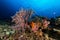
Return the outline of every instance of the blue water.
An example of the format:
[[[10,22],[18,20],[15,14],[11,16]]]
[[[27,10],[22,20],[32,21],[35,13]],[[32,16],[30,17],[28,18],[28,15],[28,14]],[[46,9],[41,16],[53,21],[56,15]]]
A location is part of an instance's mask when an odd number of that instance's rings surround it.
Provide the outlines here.
[[[0,0],[0,18],[3,18],[1,19],[5,18],[9,18],[13,15],[20,9],[23,7],[25,9],[31,9],[31,8],[36,12],[34,13],[40,16],[48,17],[49,18],[53,17],[60,16],[60,0]]]

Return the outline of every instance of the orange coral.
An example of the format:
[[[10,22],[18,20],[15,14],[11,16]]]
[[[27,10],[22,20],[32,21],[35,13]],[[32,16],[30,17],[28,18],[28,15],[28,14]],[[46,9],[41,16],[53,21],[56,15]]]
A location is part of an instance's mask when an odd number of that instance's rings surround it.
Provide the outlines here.
[[[31,24],[32,30],[34,27],[35,23],[33,22],[31,22]]]

